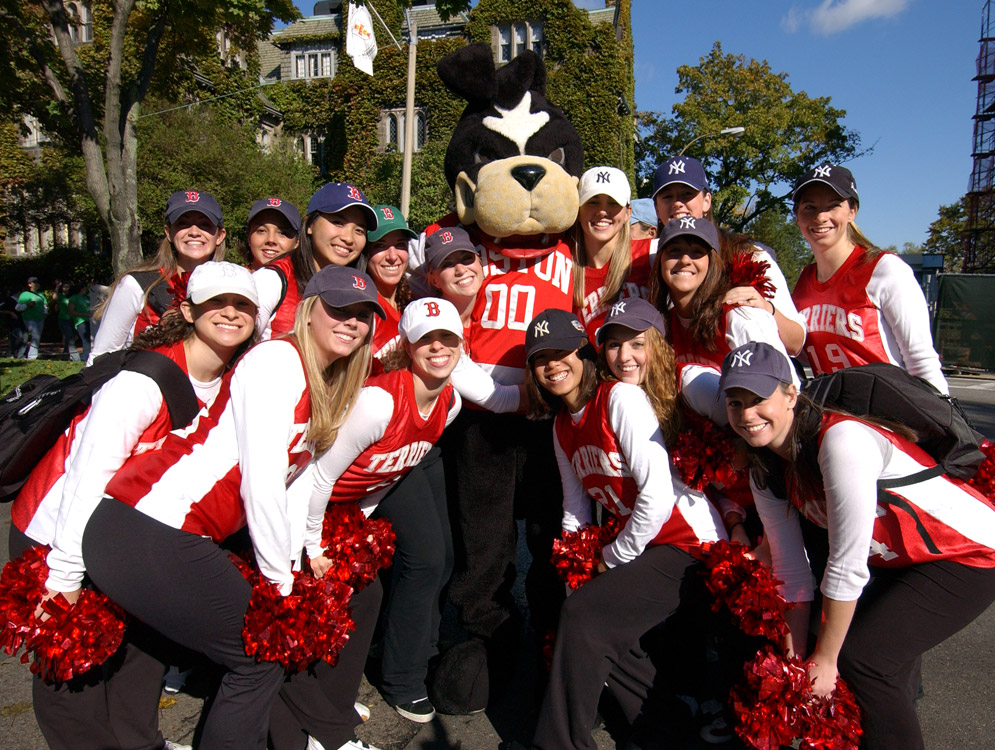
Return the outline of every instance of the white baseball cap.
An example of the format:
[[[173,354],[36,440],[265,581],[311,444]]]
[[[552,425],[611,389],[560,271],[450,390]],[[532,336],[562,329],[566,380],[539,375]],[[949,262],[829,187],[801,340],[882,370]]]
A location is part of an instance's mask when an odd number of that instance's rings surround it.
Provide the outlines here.
[[[605,166],[598,166],[584,172],[579,183],[579,203],[582,205],[595,195],[606,194],[622,207],[629,205],[631,198],[631,188],[626,174],[618,168]]]
[[[463,340],[463,325],[459,313],[453,304],[441,298],[427,297],[413,300],[405,307],[398,326],[402,339],[412,342],[416,342],[431,331],[440,330],[451,332]]]
[[[258,307],[259,303],[256,286],[251,273],[247,268],[227,262],[208,261],[199,265],[191,272],[187,285],[187,298],[195,304],[200,304],[220,294],[233,293],[243,296]]]

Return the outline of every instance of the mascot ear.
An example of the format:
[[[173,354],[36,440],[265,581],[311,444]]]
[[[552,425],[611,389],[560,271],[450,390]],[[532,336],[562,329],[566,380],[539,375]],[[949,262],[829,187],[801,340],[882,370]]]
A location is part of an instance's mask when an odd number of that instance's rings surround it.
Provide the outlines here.
[[[512,108],[518,104],[527,91],[532,91],[544,96],[546,83],[546,69],[542,60],[539,56],[530,50],[526,50],[521,53],[497,72],[497,90],[495,101],[504,108]]]
[[[437,71],[444,84],[452,91],[472,104],[488,103],[494,98],[497,88],[492,49],[488,44],[479,43],[466,46],[444,57],[437,62]]]

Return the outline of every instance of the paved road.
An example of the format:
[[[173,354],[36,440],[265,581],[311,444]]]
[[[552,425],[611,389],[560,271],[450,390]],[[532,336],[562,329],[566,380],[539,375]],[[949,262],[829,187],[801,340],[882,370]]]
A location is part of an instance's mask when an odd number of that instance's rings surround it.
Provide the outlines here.
[[[925,694],[918,707],[928,750],[980,750],[995,747],[995,679],[995,649],[992,645],[992,635],[995,631],[995,607],[961,632],[926,655],[923,670]],[[532,654],[523,656],[517,682],[507,699],[485,713],[467,717],[440,717],[423,728],[403,720],[381,701],[375,689],[364,680],[359,698],[372,707],[373,719],[359,730],[361,738],[385,750],[430,749],[494,750],[505,740],[527,738],[535,697],[532,687]],[[0,655],[0,747],[15,750],[43,750],[46,746],[37,727],[31,708],[29,671],[14,658]],[[982,433],[995,437],[995,379],[956,378],[951,380],[952,388]],[[164,697],[160,709],[160,723],[166,736],[176,741],[191,742],[202,703],[199,698],[182,693],[175,698]],[[680,721],[675,721],[669,747],[698,750],[713,747],[697,740]],[[594,733],[600,750],[608,750],[616,746],[605,730]],[[9,509],[0,509],[0,537],[6,538],[9,521]],[[738,743],[730,743],[726,748],[739,748]]]

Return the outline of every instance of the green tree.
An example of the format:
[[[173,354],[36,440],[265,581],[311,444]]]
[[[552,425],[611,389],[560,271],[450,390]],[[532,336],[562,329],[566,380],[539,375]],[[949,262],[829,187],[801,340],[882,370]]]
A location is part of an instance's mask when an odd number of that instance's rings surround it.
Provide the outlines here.
[[[256,40],[268,35],[276,18],[287,22],[300,16],[290,0],[192,0],[183,3],[166,0],[93,0],[93,44],[76,44],[80,28],[62,0],[0,0],[0,70],[13,73],[0,89],[0,101],[8,112],[38,116],[46,131],[76,145],[84,160],[87,189],[110,237],[114,269],[118,272],[140,260],[140,225],[138,209],[137,159],[138,143],[136,124],[153,83],[173,81],[197,59],[217,48],[216,33],[223,29],[236,50],[252,51]]]
[[[963,264],[965,247],[964,237],[967,226],[968,208],[966,195],[956,202],[948,205],[941,205],[938,210],[938,218],[931,223],[928,232],[928,236],[922,248],[924,253],[940,253],[944,255],[944,269],[949,272],[961,272]]]
[[[744,126],[743,136],[707,137],[697,141],[686,152],[702,162],[708,174],[713,197],[712,211],[720,224],[739,230],[768,211],[787,206],[792,182],[808,169],[823,162],[842,163],[861,155],[860,136],[842,124],[846,111],[833,107],[829,97],[813,98],[803,91],[795,92],[788,83],[788,73],[773,71],[767,62],[724,53],[718,41],[697,66],[679,66],[676,92],[685,98],[673,106],[670,118],[658,113],[639,113],[640,140],[637,146],[637,182],[641,196],[650,194],[654,167],[699,136],[717,133],[725,127]]]
[[[798,277],[805,266],[812,262],[813,258],[810,247],[802,236],[792,215],[783,207],[777,207],[759,215],[746,227],[746,231],[757,240],[769,246],[775,251],[777,263],[787,280],[789,289],[793,289]]]

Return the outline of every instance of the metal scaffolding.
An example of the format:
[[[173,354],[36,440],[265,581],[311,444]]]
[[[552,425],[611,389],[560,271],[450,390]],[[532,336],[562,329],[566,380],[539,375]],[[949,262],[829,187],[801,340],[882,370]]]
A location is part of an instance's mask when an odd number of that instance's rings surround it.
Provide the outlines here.
[[[985,0],[982,12],[980,47],[977,62],[977,74],[973,80],[978,81],[978,89],[973,142],[973,167],[967,194],[968,202],[968,222],[963,236],[964,250],[964,273],[995,273],[995,28],[991,14],[991,0]]]

